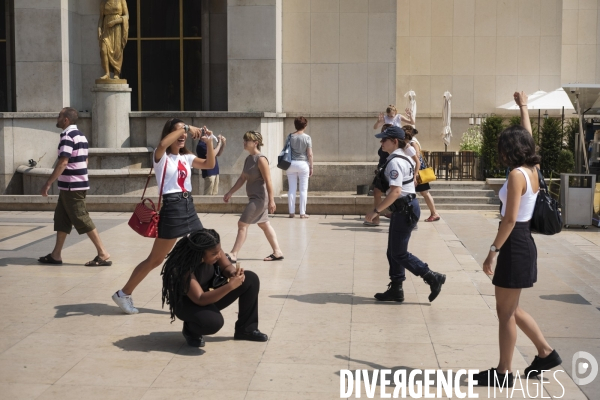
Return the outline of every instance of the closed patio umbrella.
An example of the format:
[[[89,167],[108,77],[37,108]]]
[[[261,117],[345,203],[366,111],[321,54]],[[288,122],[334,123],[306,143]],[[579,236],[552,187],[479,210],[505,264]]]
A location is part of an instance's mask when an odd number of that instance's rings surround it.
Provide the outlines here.
[[[411,90],[407,92],[404,96],[407,100],[406,101],[406,107],[404,108],[408,108],[411,112],[414,120],[416,124],[416,120],[417,108],[416,99],[416,95],[414,91]]]
[[[446,91],[443,96],[444,100],[442,115],[442,120],[443,126],[441,135],[446,146],[450,145],[452,135],[451,126],[451,100],[452,96],[450,92]]]

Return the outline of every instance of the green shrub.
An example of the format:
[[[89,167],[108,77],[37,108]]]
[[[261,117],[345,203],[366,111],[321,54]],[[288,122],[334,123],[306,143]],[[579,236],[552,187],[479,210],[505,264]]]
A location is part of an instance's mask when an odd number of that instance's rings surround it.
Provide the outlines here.
[[[569,118],[565,123],[563,141],[565,142],[564,145],[566,145],[566,149],[570,150],[573,154],[575,151],[575,138],[579,133],[579,120],[576,118]]]
[[[541,169],[545,171],[558,171],[558,161],[562,142],[561,123],[559,119],[553,118],[549,118],[544,120],[542,128],[541,137],[540,155],[542,158],[541,165]]]
[[[575,163],[573,154],[570,150],[562,149],[559,154],[556,168],[558,173],[573,173]]]
[[[460,151],[472,151],[479,155],[481,151],[483,140],[480,128],[477,126],[473,126],[475,127],[471,127],[465,132],[462,135],[460,146]]]
[[[481,152],[481,159],[483,164],[484,176],[485,178],[492,177],[501,177],[505,176],[503,167],[499,164],[497,148],[499,135],[505,127],[502,118],[498,116],[489,116],[482,125],[482,136],[483,138]]]

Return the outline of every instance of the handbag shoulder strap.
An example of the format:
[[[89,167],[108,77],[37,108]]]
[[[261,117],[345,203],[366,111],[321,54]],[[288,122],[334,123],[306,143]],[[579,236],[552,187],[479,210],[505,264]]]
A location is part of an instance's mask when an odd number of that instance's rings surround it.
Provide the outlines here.
[[[143,193],[141,197],[141,201],[142,200],[144,199],[146,190],[152,175],[153,166],[152,164],[147,180]],[[152,157],[154,157],[153,155]]]
[[[412,166],[412,162],[406,157],[402,155],[396,154],[392,154],[392,155],[384,164],[381,168],[381,173],[384,173],[387,166],[391,160],[395,158],[399,158],[403,159],[408,162],[411,167],[413,171],[413,176],[408,180],[401,183],[405,184],[410,183],[414,178],[414,167]]]
[[[540,170],[536,167],[537,172],[539,181],[540,189],[543,189],[547,194],[549,191],[547,185],[542,174]]]
[[[162,179],[159,195],[159,199],[157,208],[157,212],[160,211],[161,206],[161,202],[163,191],[165,178],[167,166],[169,159],[167,154],[166,156],[165,165],[163,170]]]

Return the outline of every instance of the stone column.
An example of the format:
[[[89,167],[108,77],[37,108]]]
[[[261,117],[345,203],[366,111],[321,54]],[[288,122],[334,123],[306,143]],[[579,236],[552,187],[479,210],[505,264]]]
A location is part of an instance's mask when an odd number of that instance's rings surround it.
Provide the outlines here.
[[[131,110],[131,89],[128,84],[100,84],[96,83],[92,88],[94,98],[92,116],[92,147],[109,148],[117,148],[130,147],[130,137],[129,114]]]
[[[81,35],[79,15],[76,11],[79,2],[60,0],[31,1],[27,0],[14,0],[15,11],[14,18],[16,100],[16,111],[29,112],[59,112],[62,107],[70,106],[81,110]]]
[[[228,111],[249,111],[282,112],[282,92],[281,88],[282,78],[281,68],[282,44],[282,31],[281,27],[282,11],[282,0],[268,0],[257,2],[242,2],[234,0],[228,0],[227,20],[228,72]]]

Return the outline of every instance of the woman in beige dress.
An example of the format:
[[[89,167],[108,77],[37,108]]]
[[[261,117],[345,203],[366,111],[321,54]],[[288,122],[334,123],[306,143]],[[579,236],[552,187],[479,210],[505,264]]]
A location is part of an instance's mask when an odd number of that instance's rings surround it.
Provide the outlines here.
[[[237,255],[246,240],[249,225],[256,223],[263,231],[274,252],[266,257],[263,261],[277,261],[285,259],[279,246],[276,234],[268,219],[268,214],[275,212],[276,208],[271,180],[268,159],[259,151],[263,145],[262,136],[259,132],[249,131],[244,134],[244,148],[249,154],[245,161],[242,173],[230,191],[224,195],[224,202],[228,203],[233,194],[246,183],[246,190],[249,201],[238,223],[238,231],[235,243],[232,250],[227,256],[233,263],[237,262]]]
[[[114,75],[114,79],[120,79],[121,69],[123,61],[123,52],[128,39],[129,21],[128,8],[125,0],[102,0],[100,7],[100,15],[98,25],[98,35],[102,68],[106,74],[99,79],[110,79],[110,72],[112,71]]]

